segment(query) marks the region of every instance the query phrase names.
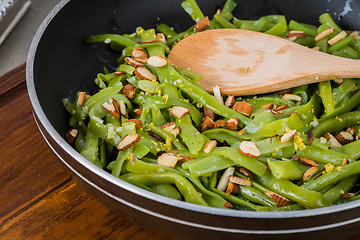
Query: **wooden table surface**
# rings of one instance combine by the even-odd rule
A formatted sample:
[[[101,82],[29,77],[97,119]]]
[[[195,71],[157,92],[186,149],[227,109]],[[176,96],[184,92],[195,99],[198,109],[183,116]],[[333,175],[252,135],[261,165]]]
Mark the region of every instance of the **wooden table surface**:
[[[89,195],[74,182],[64,171],[58,163],[56,157],[44,141],[36,125],[32,114],[30,101],[27,93],[25,79],[25,64],[0,77],[0,240],[17,239],[68,239],[126,239],[133,240],[137,239],[164,240],[168,238],[145,229],[129,221],[114,213]]]
[[[112,212],[105,206],[94,199],[78,186],[64,171],[58,163],[56,157],[51,151],[43,139],[34,121],[25,83],[25,63],[10,72],[0,77],[0,188],[0,240],[17,239],[68,239],[106,239],[133,240],[137,239],[156,240],[169,240],[171,239],[143,228],[131,222]],[[352,240],[360,240],[359,237]]]

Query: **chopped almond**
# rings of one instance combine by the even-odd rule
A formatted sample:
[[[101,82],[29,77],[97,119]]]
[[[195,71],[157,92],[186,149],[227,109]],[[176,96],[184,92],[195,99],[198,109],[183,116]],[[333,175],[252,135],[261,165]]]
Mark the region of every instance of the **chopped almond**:
[[[332,46],[336,43],[344,39],[345,37],[346,39],[347,33],[344,31],[341,32],[334,37],[329,40],[328,43],[331,47]]]
[[[304,165],[311,166],[319,166],[319,164],[312,160],[302,157],[300,157],[299,162]]]
[[[184,107],[178,106],[174,106],[170,109],[170,113],[173,114],[171,115],[177,118],[180,118],[189,114],[190,114],[190,113],[189,109]]]
[[[204,116],[208,116],[211,120],[214,120],[215,116],[215,113],[205,107],[204,108]]]
[[[215,140],[211,140],[207,142],[204,146],[203,151],[206,153],[210,153],[212,150],[213,149],[216,147],[217,143],[217,141]]]
[[[230,108],[234,105],[235,99],[235,97],[233,96],[228,96],[226,101],[225,102],[225,106],[229,107]]]
[[[157,40],[165,44],[166,44],[166,39],[164,34],[162,33],[157,33],[156,38],[157,36]]]
[[[122,116],[127,117],[127,116],[126,106],[123,100],[120,100],[119,103],[119,108],[121,115],[124,115]]]
[[[335,148],[343,146],[338,142],[338,141],[332,134],[328,133],[327,133],[323,136],[325,137],[327,141],[331,142],[330,148]]]
[[[207,15],[206,17],[205,17],[198,22],[196,23],[195,28],[196,31],[199,32],[203,31],[209,28],[210,24],[209,26],[209,19]]]
[[[345,81],[344,80],[343,78],[339,78],[337,79],[333,79],[333,81],[337,84],[341,84]]]
[[[240,130],[237,134],[237,135],[242,136],[240,135],[246,134],[246,129],[244,129]]]
[[[346,192],[347,193],[342,193],[341,196],[343,198],[350,198],[355,196],[355,194],[354,193],[350,193]]]
[[[340,144],[344,145],[349,143],[353,141],[354,139],[353,135],[348,131],[341,131],[337,136],[336,138]]]
[[[137,68],[138,67],[142,67],[144,66],[143,63],[137,61],[129,57],[125,57],[124,59],[128,64],[133,66]]]
[[[282,97],[282,99],[287,100],[291,100],[299,102],[303,101],[302,100],[302,99],[299,95],[293,94],[284,94]]]
[[[352,127],[348,127],[346,131],[348,131],[351,135],[355,135],[354,134],[356,130],[356,127],[354,126],[350,126]]]
[[[133,57],[136,58],[147,58],[149,57],[147,51],[144,49],[140,47],[134,47],[131,52]]]
[[[226,125],[226,121],[220,119],[214,122],[214,128],[225,127]]]
[[[129,119],[124,122],[134,122],[135,124],[135,126],[136,130],[140,129],[142,126],[142,121],[138,119]]]
[[[180,158],[177,156],[171,153],[164,153],[160,155],[157,160],[157,164],[167,166],[173,168],[174,168],[177,163],[178,162]]]
[[[247,179],[242,178],[237,176],[230,176],[229,179],[229,181],[237,184],[243,186],[250,186],[252,185],[252,181]]]
[[[281,207],[285,206],[290,205],[291,201],[288,199],[272,191],[268,190],[267,191],[266,189],[265,194],[268,196],[272,198],[275,202],[277,206],[277,207]]]
[[[234,110],[243,114],[247,116],[250,116],[252,112],[253,106],[245,101],[240,101],[242,102],[236,102],[232,108]]]
[[[66,133],[65,138],[65,140],[70,144],[71,144],[75,141],[78,134],[78,130],[76,129],[71,129]]]
[[[341,166],[344,166],[348,164],[349,162],[350,161],[346,158],[344,158],[341,164]]]
[[[129,134],[125,136],[124,137],[119,143],[117,146],[117,149],[121,151],[125,150],[133,146],[138,142],[141,140],[141,136],[138,134]]]
[[[133,112],[136,116],[140,116],[142,113],[142,109],[140,108],[136,109],[134,109]]]
[[[157,67],[163,67],[167,65],[167,61],[164,57],[160,56],[152,56],[148,59],[147,63],[152,66]]]
[[[226,192],[226,195],[229,195],[230,193],[234,193],[234,194],[238,191],[239,187],[239,185],[234,183],[230,181],[228,184],[225,194]]]
[[[281,143],[285,143],[292,139],[295,135],[297,132],[296,128],[295,130],[290,130],[285,133],[281,138]]]
[[[229,179],[230,176],[232,176],[235,170],[235,168],[233,167],[228,167],[224,172],[220,178],[220,179],[218,183],[217,188],[218,190],[223,192],[225,191],[230,180]]]
[[[117,102],[114,98],[110,98],[108,102],[103,103],[102,107],[114,117],[117,119],[120,119],[120,113],[119,108],[117,104]]]
[[[316,42],[324,38],[334,32],[334,29],[332,28],[328,28],[330,29],[327,29],[321,32],[315,36],[315,40]]]
[[[239,119],[232,117],[234,118],[230,118],[226,123],[226,124],[225,128],[231,130],[237,130],[237,126],[239,123],[240,122]]]
[[[86,96],[86,92],[79,92],[77,100],[77,104],[81,106],[84,104]]]
[[[262,109],[267,109],[271,110],[272,109],[276,109],[276,105],[274,104],[267,104],[260,107]]]
[[[248,141],[242,141],[239,145],[239,150],[243,155],[251,157],[256,158],[260,157],[261,153],[256,144],[252,142]]]
[[[125,85],[124,85],[121,91],[121,93],[127,97],[129,99],[133,99],[135,96],[136,91],[136,87],[131,84],[127,84]]]
[[[305,181],[305,182],[311,179],[312,176],[318,171],[318,167],[314,166],[312,167],[311,167],[307,170],[304,172],[303,177],[303,181]]]
[[[299,37],[304,37],[302,38],[306,37],[306,33],[303,31],[298,31],[292,30],[288,32],[287,36],[290,37],[294,37],[298,38]]]
[[[157,76],[150,72],[146,67],[142,66],[143,67],[137,67],[134,73],[138,77],[142,80],[146,80],[155,81],[157,80]]]
[[[221,87],[218,85],[217,85],[213,87],[213,94],[216,100],[222,104],[224,104],[223,98],[221,94]]]
[[[206,130],[214,128],[214,123],[212,119],[207,116],[205,116],[205,117],[200,125],[200,130],[202,131],[206,131]]]
[[[239,168],[239,172],[246,177],[252,180],[253,178],[252,173],[248,170],[245,168],[241,168],[243,167]]]
[[[225,202],[224,204],[223,202],[223,206],[227,208],[233,208],[233,205],[229,202]]]
[[[165,130],[166,131],[167,131],[175,136],[178,136],[180,134],[181,130],[181,128],[180,127],[176,127],[176,124],[171,122],[171,123],[164,124],[164,125],[160,127]]]

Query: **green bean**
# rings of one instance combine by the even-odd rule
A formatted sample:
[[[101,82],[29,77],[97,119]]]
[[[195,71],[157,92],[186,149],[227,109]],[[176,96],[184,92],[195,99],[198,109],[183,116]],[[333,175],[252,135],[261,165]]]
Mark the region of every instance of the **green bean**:
[[[330,115],[331,114],[335,111],[334,101],[334,97],[333,97],[331,85],[330,81],[324,81],[318,83],[320,94],[321,99],[324,107],[325,109],[325,113]]]
[[[317,28],[311,28],[305,24],[299,23],[294,20],[291,20],[289,23],[289,29],[294,30],[302,31],[306,33],[304,34],[311,36],[311,37],[315,37],[318,33],[316,29]]]
[[[166,24],[162,23],[160,24],[156,27],[156,29],[157,31],[162,33],[164,34],[166,38],[171,38],[173,36],[177,35],[177,32],[175,31],[170,27]]]

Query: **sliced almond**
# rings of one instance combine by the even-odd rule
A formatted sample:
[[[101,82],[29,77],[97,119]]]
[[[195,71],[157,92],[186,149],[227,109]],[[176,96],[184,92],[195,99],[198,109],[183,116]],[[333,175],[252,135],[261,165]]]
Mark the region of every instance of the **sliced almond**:
[[[355,135],[354,134],[356,130],[356,127],[354,126],[350,126],[352,127],[348,127],[346,131],[348,131],[351,135]]]
[[[245,101],[240,101],[242,102],[236,102],[232,108],[234,110],[243,114],[247,116],[250,116],[252,112],[253,106]]]
[[[332,28],[328,28],[330,29],[327,29],[319,33],[315,36],[315,40],[316,42],[324,38],[334,32],[334,29]]]
[[[205,107],[204,108],[204,116],[207,116],[212,120],[216,119],[215,118],[215,113]]]
[[[81,106],[84,104],[86,96],[86,92],[79,92],[77,100],[77,104]]]
[[[144,64],[148,62],[148,58],[142,57],[133,57],[133,61],[134,59],[136,61]]]
[[[126,74],[125,72],[121,72],[117,71],[116,70],[115,75],[120,76]]]
[[[110,98],[108,102],[103,103],[102,107],[114,117],[117,119],[120,119],[120,113],[119,108],[117,102],[114,98]]]
[[[256,144],[252,142],[248,141],[242,141],[239,145],[239,150],[243,155],[251,157],[256,158],[260,157],[261,153]]]
[[[239,185],[234,183],[230,181],[228,184],[225,194],[228,195],[231,193],[235,193],[234,194],[238,191],[239,187]]]
[[[218,190],[223,192],[225,191],[230,180],[229,179],[230,176],[232,176],[235,170],[235,168],[233,167],[228,167],[224,172],[220,178],[220,179],[218,183],[217,188]]]
[[[299,37],[294,36],[292,37],[290,37],[288,36],[286,39],[293,42],[294,41]]]
[[[331,47],[332,46],[336,43],[342,40],[347,37],[347,33],[344,31],[341,32],[329,40],[328,43]]]
[[[240,135],[246,134],[246,129],[242,129],[236,134],[240,136],[242,136]]]
[[[311,166],[319,166],[319,164],[312,160],[302,157],[300,157],[299,162],[304,165]]]
[[[118,144],[117,147],[118,150],[122,151],[127,149],[133,146],[138,142],[141,140],[141,136],[138,134],[129,134],[125,136],[124,137]]]
[[[190,113],[189,109],[184,107],[178,106],[174,106],[170,109],[170,113],[173,114],[171,115],[177,118],[180,118],[189,114],[190,114]]]
[[[221,94],[221,87],[219,85],[215,85],[213,88],[213,94],[216,100],[222,104],[224,104],[223,98]]]
[[[142,109],[140,108],[136,109],[134,109],[133,112],[136,116],[140,116],[142,113]]]
[[[233,96],[228,96],[225,102],[225,106],[230,108],[234,105],[235,99],[235,97]]]
[[[135,124],[135,126],[136,130],[140,129],[142,126],[142,121],[138,119],[129,119],[124,122],[134,122]]]
[[[344,145],[349,143],[353,141],[354,139],[353,135],[348,131],[341,131],[337,136],[336,138],[340,144]]]
[[[351,90],[351,92],[353,92],[357,90],[358,88],[358,86],[354,86]]]
[[[223,206],[227,208],[233,208],[233,205],[229,202],[225,202],[224,204],[223,202]]]
[[[306,33],[304,31],[300,31],[292,30],[288,32],[287,36],[290,37],[297,37],[295,38],[300,37],[304,37],[302,38],[306,37]]]
[[[303,181],[305,182],[311,179],[312,176],[318,171],[318,167],[314,166],[312,167],[311,167],[307,170],[304,172],[303,177]]]
[[[335,148],[343,146],[338,142],[338,141],[332,134],[328,133],[327,132],[324,136],[328,142],[329,141],[331,143],[330,148]]]
[[[229,181],[237,184],[241,186],[249,186],[249,188],[252,184],[252,181],[247,179],[242,178],[237,176],[230,176],[229,179]]]
[[[121,93],[127,97],[129,99],[133,99],[135,96],[136,91],[136,87],[131,84],[127,84],[125,85],[124,85],[121,91]]]
[[[163,153],[162,155],[158,157],[157,162],[157,164],[167,166],[173,168],[175,167],[180,158],[177,156],[171,153]]]
[[[214,122],[214,128],[225,127],[226,125],[226,121],[220,119]]]
[[[281,138],[281,143],[285,143],[292,139],[295,135],[297,132],[297,131],[295,128],[294,130],[290,130],[285,133]]]
[[[302,97],[298,96],[300,95],[292,94],[284,94],[282,97],[282,99],[287,100],[291,100],[295,101],[300,102],[302,101]]]
[[[344,158],[341,164],[341,166],[344,166],[348,164],[349,162],[350,161],[346,158]]]
[[[291,201],[288,199],[272,191],[268,190],[267,191],[266,189],[265,194],[268,196],[272,198],[275,202],[277,206],[277,207],[281,207],[285,206],[290,205]]]
[[[358,39],[359,37],[359,32],[357,31],[351,31],[349,34],[349,36],[354,37],[352,38]]]
[[[355,196],[355,194],[354,193],[350,193],[346,192],[347,193],[342,193],[341,196],[343,198],[350,198]]]
[[[217,141],[215,140],[211,140],[209,141],[204,145],[203,150],[205,153],[210,153],[212,150],[213,149],[216,147],[217,143]]]
[[[320,51],[320,47],[318,46],[316,46],[312,48],[313,50]]]
[[[205,117],[200,125],[200,130],[202,131],[206,131],[206,130],[214,128],[214,123],[212,119],[207,116],[205,116]]]
[[[66,133],[65,138],[65,140],[70,144],[71,144],[75,141],[78,134],[78,130],[76,129],[71,129]]]
[[[137,61],[132,58],[128,57],[125,57],[124,59],[128,64],[133,66],[137,68],[137,67],[141,67],[144,66],[143,63],[141,63]]]
[[[156,38],[157,36],[157,40],[165,44],[166,44],[166,39],[164,34],[162,33],[157,33]]]
[[[276,105],[274,104],[267,104],[260,107],[262,109],[267,109],[271,110],[272,109],[276,109]]]
[[[273,109],[271,109],[270,112],[276,115],[278,115],[282,113],[282,112],[279,111],[279,112]]]
[[[146,80],[155,81],[157,80],[157,76],[150,72],[146,67],[142,66],[143,67],[137,67],[134,72],[136,76],[142,80]]]
[[[275,111],[279,111],[289,108],[288,104],[286,104],[275,108]]]
[[[239,119],[235,118],[230,118],[226,123],[226,124],[225,128],[231,130],[237,130],[237,126],[239,123],[240,122]]]
[[[207,15],[206,17],[205,17],[198,22],[196,23],[195,28],[196,31],[199,32],[203,31],[209,28],[210,24],[209,26],[209,19]]]
[[[168,62],[167,61],[164,57],[160,56],[151,56],[147,61],[148,64],[155,67],[162,67],[166,66]]]
[[[241,167],[240,169],[239,167],[239,172],[246,177],[252,180],[253,178],[252,173],[248,170],[245,168]]]
[[[345,81],[344,80],[343,78],[336,78],[338,79],[333,79],[333,81],[337,84],[341,84]]]
[[[144,49],[140,47],[134,47],[131,52],[133,57],[136,58],[147,58],[149,57],[147,51]]]
[[[128,117],[127,116],[126,106],[123,100],[120,100],[119,103],[119,110],[122,116],[123,115],[124,117]]]
[[[168,123],[164,125],[161,128],[167,131],[175,136],[178,136],[181,132],[181,128],[179,127],[180,126],[176,127],[175,123]]]

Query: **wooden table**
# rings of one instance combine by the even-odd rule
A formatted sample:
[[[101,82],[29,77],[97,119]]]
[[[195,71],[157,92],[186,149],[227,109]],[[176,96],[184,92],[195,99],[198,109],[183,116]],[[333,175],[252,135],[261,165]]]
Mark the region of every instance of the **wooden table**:
[[[106,207],[91,197],[74,182],[63,170],[57,162],[56,156],[52,153],[43,139],[34,121],[25,83],[25,63],[10,72],[0,77],[0,240],[15,239],[68,239],[131,239],[164,240],[168,238],[145,229],[131,222],[112,212]]]

